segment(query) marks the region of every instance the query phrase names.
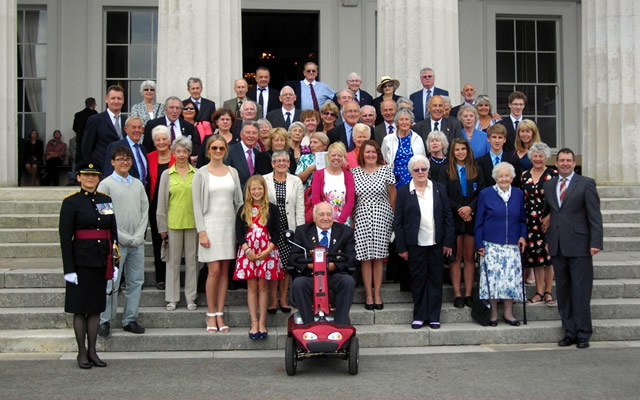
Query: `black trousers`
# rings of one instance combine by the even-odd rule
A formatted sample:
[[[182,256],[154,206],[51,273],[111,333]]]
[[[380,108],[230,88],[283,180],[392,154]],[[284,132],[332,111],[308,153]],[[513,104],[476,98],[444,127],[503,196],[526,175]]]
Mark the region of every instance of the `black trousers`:
[[[414,305],[413,316],[413,320],[433,322],[440,322],[440,317],[442,302],[443,270],[444,268],[443,249],[440,244],[429,246],[408,246],[408,263],[411,276],[412,297]]]
[[[556,294],[559,313],[567,336],[576,339],[589,339],[592,333],[592,323],[590,309],[590,305],[593,283],[593,261],[591,256],[581,257],[566,257],[561,255],[558,248],[558,255],[550,257],[554,268],[556,284]]]
[[[348,325],[349,321],[349,312],[353,300],[355,288],[355,281],[352,276],[342,273],[334,273],[329,275],[328,280],[329,287],[335,294],[336,309],[334,322],[339,325]],[[295,303],[305,325],[314,321],[313,303],[313,279],[309,276],[297,276],[293,282],[292,287],[292,292]]]
[[[166,270],[166,263],[161,258],[162,239],[158,231],[156,214],[157,206],[157,192],[156,194],[156,199],[150,203],[149,212],[149,219],[151,230],[151,234],[153,249],[156,282],[165,282]]]

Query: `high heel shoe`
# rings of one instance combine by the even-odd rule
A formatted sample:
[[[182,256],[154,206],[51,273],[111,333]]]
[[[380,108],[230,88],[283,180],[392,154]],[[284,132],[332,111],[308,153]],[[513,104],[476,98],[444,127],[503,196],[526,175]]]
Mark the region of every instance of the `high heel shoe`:
[[[489,326],[493,327],[497,327],[498,324],[497,319],[495,320],[490,320],[489,322]]]
[[[285,307],[281,305],[279,307],[282,312],[287,314],[291,312],[291,308],[289,307]]]
[[[206,327],[207,332],[214,333],[218,331],[217,322],[217,313],[206,313],[207,329]],[[214,318],[214,325],[209,325],[208,318],[210,317]]]
[[[223,326],[219,326],[218,330],[223,333],[225,332],[229,332],[230,329],[228,325],[221,325]],[[222,312],[218,312],[214,314],[216,314],[216,317],[222,317],[225,314]],[[217,318],[216,319],[216,324],[217,322]]]

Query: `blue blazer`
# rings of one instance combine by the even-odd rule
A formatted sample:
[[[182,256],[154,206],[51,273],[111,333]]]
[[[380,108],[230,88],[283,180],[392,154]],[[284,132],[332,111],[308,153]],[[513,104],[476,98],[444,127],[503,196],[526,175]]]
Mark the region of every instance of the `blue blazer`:
[[[474,233],[475,245],[477,249],[485,247],[483,241],[499,244],[517,244],[520,237],[527,239],[526,215],[524,205],[524,195],[522,191],[515,187],[511,186],[511,195],[506,207],[504,202],[493,186],[483,189],[479,194],[476,212]]]
[[[409,245],[417,245],[420,222],[420,210],[416,192],[415,191],[409,192],[409,183],[398,189],[395,207],[394,224],[395,240],[398,253],[406,252]],[[436,243],[448,247],[453,247],[455,239],[453,224],[452,214],[445,186],[438,182],[430,181],[433,185],[433,201],[435,233],[435,237]]]
[[[107,177],[113,173],[114,169],[111,163],[111,153],[114,148],[120,146],[130,146],[128,141],[126,138],[112,143],[107,147],[103,169],[103,176]],[[129,173],[134,178],[140,179],[140,173],[138,169],[136,161],[135,149],[130,147],[130,149],[134,155]],[[147,163],[147,181],[149,176],[147,154],[145,147],[140,142],[139,144],[144,158]],[[145,187],[148,182],[142,182]]]
[[[414,123],[420,122],[425,119],[424,110],[425,107],[423,101],[423,88],[410,95],[410,99],[414,104],[414,112],[415,118]],[[449,91],[434,86],[433,92],[433,96],[449,96]]]

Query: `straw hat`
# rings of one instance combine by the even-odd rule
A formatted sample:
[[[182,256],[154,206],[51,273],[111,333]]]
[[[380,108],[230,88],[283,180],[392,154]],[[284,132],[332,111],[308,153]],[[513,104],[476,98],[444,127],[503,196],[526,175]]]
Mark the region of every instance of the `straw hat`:
[[[379,93],[383,93],[382,88],[386,83],[391,82],[394,84],[394,91],[397,90],[400,85],[400,82],[396,79],[394,79],[388,76],[382,76],[379,84],[377,87],[377,92]]]

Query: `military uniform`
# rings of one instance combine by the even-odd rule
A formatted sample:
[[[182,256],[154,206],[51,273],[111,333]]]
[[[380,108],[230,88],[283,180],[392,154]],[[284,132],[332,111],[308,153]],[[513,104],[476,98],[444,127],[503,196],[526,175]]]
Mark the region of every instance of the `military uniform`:
[[[78,277],[78,285],[66,282],[65,311],[78,314],[97,314],[105,310],[106,300],[107,267],[112,249],[111,243],[117,242],[117,227],[110,196],[99,192],[92,193],[81,190],[66,197],[62,203],[59,222],[59,230],[63,262],[64,274],[77,273]],[[78,236],[93,236],[110,235],[110,238],[79,238]]]

